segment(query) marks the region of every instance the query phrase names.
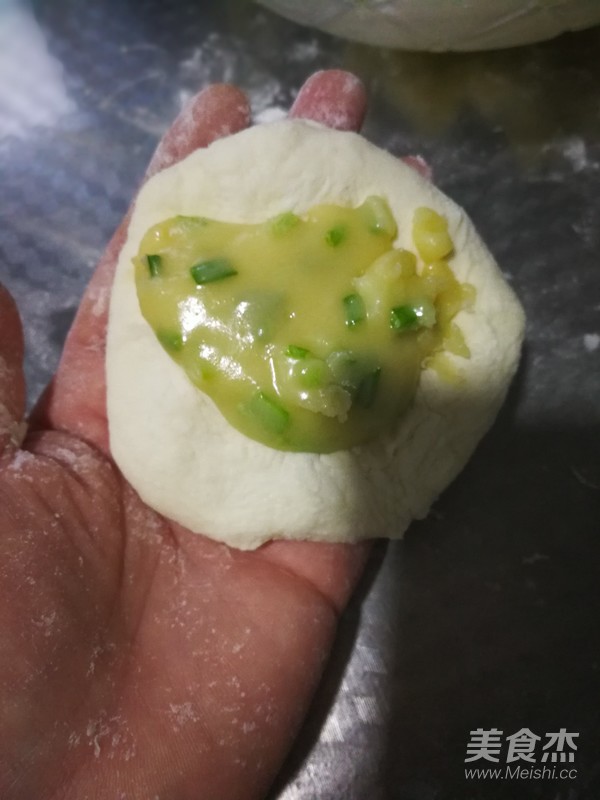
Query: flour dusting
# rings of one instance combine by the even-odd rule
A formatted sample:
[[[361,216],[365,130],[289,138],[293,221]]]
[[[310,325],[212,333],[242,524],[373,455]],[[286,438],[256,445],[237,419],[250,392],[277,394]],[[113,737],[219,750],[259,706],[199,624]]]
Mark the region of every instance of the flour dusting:
[[[284,108],[277,106],[273,106],[264,109],[263,111],[259,112],[254,115],[254,121],[259,124],[264,124],[277,121],[286,117],[288,112]]]
[[[169,714],[174,723],[173,730],[177,733],[184,725],[191,723],[198,722],[200,718],[199,717],[194,710],[191,702],[186,702],[181,704],[169,704]]]
[[[127,762],[136,755],[136,742],[121,715],[117,714],[109,717],[106,712],[102,712],[97,719],[89,719],[85,731],[88,746],[93,750],[94,757],[98,759],[104,751],[106,757],[110,759],[119,758]],[[80,737],[73,732],[69,738],[69,745],[73,747],[79,745]]]
[[[600,164],[591,157],[587,143],[579,136],[567,136],[569,137],[559,138],[544,147],[544,151],[550,153],[556,153],[566,160],[576,174],[588,170],[597,170]]]
[[[588,158],[586,143],[579,137],[569,137],[564,143],[562,150],[564,156],[571,164],[576,173],[582,171],[590,166],[590,162]]]
[[[233,37],[212,32],[200,47],[198,47],[180,63],[180,85],[177,94],[181,108],[200,89],[212,83],[230,83],[238,85],[245,91],[255,114],[260,113],[278,103],[283,97],[282,83],[273,75],[269,74],[266,70],[258,69],[256,63],[248,54],[246,44]]]
[[[0,139],[10,136],[25,138],[30,129],[38,126],[53,127],[66,116],[74,114],[77,109],[66,90],[62,66],[49,52],[45,38],[30,9],[14,2],[0,4]]]
[[[15,455],[6,469],[11,472],[22,472],[24,468],[32,465],[35,461],[35,456],[29,452],[20,450]]]
[[[593,352],[597,350],[600,346],[600,334],[594,333],[589,333],[583,335],[583,341],[584,347],[587,352]]]

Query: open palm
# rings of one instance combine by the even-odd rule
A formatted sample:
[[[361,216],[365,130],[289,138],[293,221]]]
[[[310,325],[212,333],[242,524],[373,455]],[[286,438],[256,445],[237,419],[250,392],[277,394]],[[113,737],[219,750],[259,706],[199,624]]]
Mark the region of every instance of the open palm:
[[[19,421],[23,416],[22,336],[18,315],[9,294],[0,287],[0,708],[0,797],[42,800],[46,798],[213,798],[218,799],[262,797],[273,779],[301,723],[332,643],[338,614],[348,598],[365,557],[366,548],[308,543],[271,543],[253,552],[237,551],[192,533],[160,517],[141,502],[110,460],[105,406],[104,347],[108,299],[115,261],[124,236],[125,222],[113,239],[85,295],[53,383],[38,406],[25,441],[19,448]],[[199,147],[250,124],[245,96],[232,86],[211,86],[195,98],[166,135],[148,171],[155,172]],[[304,85],[291,113],[349,129],[358,129],[364,110],[364,91],[356,79],[340,71],[317,74]]]

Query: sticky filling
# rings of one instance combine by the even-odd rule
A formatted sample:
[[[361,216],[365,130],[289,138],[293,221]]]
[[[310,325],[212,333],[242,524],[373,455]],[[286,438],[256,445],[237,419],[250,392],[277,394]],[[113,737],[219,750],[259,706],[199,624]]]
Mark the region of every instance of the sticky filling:
[[[196,387],[210,396],[229,423],[249,437],[276,449],[321,453],[345,449],[365,442],[387,431],[412,402],[423,367],[432,366],[447,380],[456,379],[446,353],[469,359],[469,350],[453,317],[474,301],[474,287],[457,281],[448,263],[454,252],[446,219],[429,208],[417,208],[411,225],[412,249],[394,248],[398,227],[384,198],[373,195],[356,208],[321,204],[300,215],[288,212],[256,225],[180,216],[163,221],[147,230],[134,263],[136,286],[141,312],[164,349]]]

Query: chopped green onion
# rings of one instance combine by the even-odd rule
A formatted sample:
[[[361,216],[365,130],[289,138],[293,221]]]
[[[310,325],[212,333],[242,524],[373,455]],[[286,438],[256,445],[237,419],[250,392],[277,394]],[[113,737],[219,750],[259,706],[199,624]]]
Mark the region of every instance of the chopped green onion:
[[[156,333],[158,340],[165,349],[171,351],[180,351],[182,348],[184,343],[182,335],[177,332],[158,330]]]
[[[190,272],[197,285],[199,285],[217,281],[237,274],[237,270],[235,270],[230,261],[225,258],[215,258],[199,262],[190,268]]]
[[[310,351],[308,349],[298,346],[290,344],[285,351],[285,355],[290,358],[295,359],[303,359],[308,356]]]
[[[292,212],[285,212],[274,218],[271,223],[271,229],[274,234],[282,234],[296,227],[301,222],[300,218]]]
[[[376,396],[381,372],[381,368],[379,367],[365,376],[360,383],[354,396],[354,400],[355,404],[365,409],[370,408],[373,404]]]
[[[290,414],[278,402],[262,391],[257,391],[246,405],[245,408],[260,424],[263,428],[272,433],[278,435],[282,434],[290,424]]]
[[[419,327],[419,318],[414,308],[409,305],[402,305],[391,308],[390,317],[390,326],[393,330],[400,331],[414,330],[415,328]]]
[[[293,374],[298,383],[304,388],[314,388],[323,385],[328,370],[324,361],[317,358],[307,358],[299,361],[293,368]]]
[[[426,299],[421,302],[410,305],[404,305],[395,307],[391,309],[390,318],[390,327],[394,330],[400,331],[413,330],[423,327],[430,328],[434,326],[436,322],[436,314],[435,307],[431,301]]]
[[[146,256],[150,277],[153,278],[157,277],[160,275],[162,268],[162,257],[157,254],[152,254]]]
[[[346,320],[345,321],[347,327],[352,329],[365,319],[366,313],[365,304],[361,296],[357,294],[351,294],[344,297],[342,301],[344,308]]]
[[[342,243],[346,239],[347,235],[347,228],[343,225],[337,225],[326,232],[325,239],[326,243],[332,247],[336,247]]]
[[[206,381],[211,381],[217,376],[218,372],[217,367],[207,359],[197,355],[194,359],[189,361],[186,365],[186,371],[194,384],[199,385],[203,384]]]

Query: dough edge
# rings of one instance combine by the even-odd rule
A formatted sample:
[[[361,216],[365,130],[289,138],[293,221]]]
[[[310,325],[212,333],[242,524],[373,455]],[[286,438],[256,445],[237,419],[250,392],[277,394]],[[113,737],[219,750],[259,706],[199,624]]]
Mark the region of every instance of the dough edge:
[[[309,121],[285,120],[258,126],[220,140],[153,177],[139,193],[116,270],[110,308],[107,344],[107,404],[111,452],[120,470],[148,505],[185,527],[242,549],[253,549],[272,538],[354,541],[372,537],[400,538],[413,518],[423,518],[434,500],[462,469],[499,410],[518,362],[524,325],[522,308],[464,211],[412,169],[355,133],[334,131]],[[236,221],[258,222],[288,209],[299,213],[322,202],[356,205],[373,193],[385,195],[400,227],[397,244],[413,249],[409,224],[416,206],[429,205],[447,216],[457,255],[450,262],[458,280],[472,282],[478,293],[473,311],[461,311],[456,320],[471,350],[471,360],[452,357],[463,379],[460,385],[445,384],[432,370],[424,370],[414,404],[388,436],[352,450],[323,455],[278,452],[247,438],[227,424],[210,398],[195,388],[162,348],[139,311],[131,262],[143,234],[154,223],[177,214],[194,214]]]

